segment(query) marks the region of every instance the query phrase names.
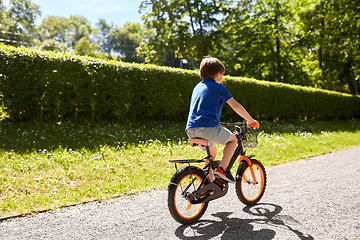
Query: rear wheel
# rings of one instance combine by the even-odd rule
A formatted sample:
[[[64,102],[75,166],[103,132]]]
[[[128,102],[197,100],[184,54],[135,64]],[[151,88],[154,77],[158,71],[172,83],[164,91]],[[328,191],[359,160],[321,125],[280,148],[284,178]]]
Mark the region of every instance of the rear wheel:
[[[245,161],[245,169],[240,178],[236,180],[236,192],[238,197],[240,201],[246,205],[255,205],[262,197],[264,193],[266,186],[266,174],[265,169],[261,162],[255,159],[251,159],[253,166],[252,166],[255,174],[256,184],[250,171],[250,168]]]
[[[196,222],[202,217],[206,210],[208,205],[208,202],[205,203],[191,204],[189,199],[189,195],[194,191],[196,191],[201,184],[205,176],[204,172],[200,169],[195,167],[185,167],[180,170],[172,180],[169,186],[168,191],[168,207],[171,214],[174,219],[178,222],[182,224],[191,224]]]

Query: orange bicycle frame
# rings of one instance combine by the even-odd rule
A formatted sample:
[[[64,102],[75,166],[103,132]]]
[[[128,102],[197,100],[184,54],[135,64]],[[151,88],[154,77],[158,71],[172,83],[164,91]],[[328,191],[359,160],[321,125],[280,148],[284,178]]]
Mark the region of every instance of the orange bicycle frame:
[[[241,161],[246,161],[249,167],[252,178],[253,178],[254,184],[257,184],[257,182],[253,168],[251,160],[246,156],[245,155],[241,155],[239,159],[239,163],[240,165]],[[243,177],[242,181],[247,182],[248,180],[244,174]]]

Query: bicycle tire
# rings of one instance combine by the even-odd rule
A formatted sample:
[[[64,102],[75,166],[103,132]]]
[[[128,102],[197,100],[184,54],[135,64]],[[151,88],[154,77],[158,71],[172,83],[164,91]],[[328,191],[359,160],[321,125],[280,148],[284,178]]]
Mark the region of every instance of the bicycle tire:
[[[170,213],[174,219],[178,222],[182,224],[192,224],[196,222],[202,217],[206,210],[209,202],[196,204],[192,205],[189,200],[185,198],[186,193],[190,193],[196,190],[206,176],[203,170],[199,168],[193,166],[189,166],[181,169],[175,174],[170,183],[168,189],[168,206]],[[188,186],[189,184],[190,186],[188,190],[184,191]],[[195,182],[191,183],[193,179],[195,176]]]
[[[264,167],[261,162],[255,159],[251,159],[252,165],[253,163],[253,168],[257,182],[257,184],[254,184],[253,178],[252,178],[248,164],[245,162],[244,170],[241,175],[236,181],[235,187],[238,198],[241,202],[248,206],[254,205],[259,202],[263,195],[265,191],[267,179],[266,176],[266,172]]]

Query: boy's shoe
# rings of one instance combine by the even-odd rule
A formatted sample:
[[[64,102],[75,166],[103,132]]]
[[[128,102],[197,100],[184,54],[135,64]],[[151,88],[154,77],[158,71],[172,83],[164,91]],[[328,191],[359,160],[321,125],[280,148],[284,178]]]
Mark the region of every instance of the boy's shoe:
[[[215,175],[231,183],[235,183],[235,180],[230,171],[231,170],[225,170],[221,167],[219,165],[215,172],[214,170],[214,175]]]

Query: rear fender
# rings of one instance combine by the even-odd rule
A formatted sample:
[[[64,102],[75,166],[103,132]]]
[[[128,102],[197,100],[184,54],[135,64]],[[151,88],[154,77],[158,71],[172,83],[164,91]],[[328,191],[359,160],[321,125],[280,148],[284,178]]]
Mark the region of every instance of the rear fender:
[[[174,182],[177,176],[178,176],[183,172],[190,168],[190,170],[196,169],[201,171],[205,171],[204,170],[198,167],[194,166],[187,166],[180,168],[172,177],[168,185],[168,190],[171,185],[177,185]],[[204,174],[205,176],[205,173]]]

